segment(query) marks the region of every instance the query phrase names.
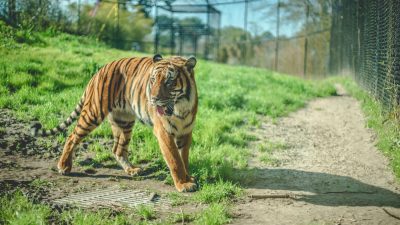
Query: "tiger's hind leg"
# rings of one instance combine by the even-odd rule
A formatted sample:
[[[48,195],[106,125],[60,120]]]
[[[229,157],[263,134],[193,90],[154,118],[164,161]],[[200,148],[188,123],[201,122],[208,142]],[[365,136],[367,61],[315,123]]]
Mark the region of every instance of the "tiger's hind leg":
[[[87,114],[85,110],[83,110],[81,115],[73,131],[69,136],[65,143],[63,151],[58,163],[57,167],[60,174],[69,174],[72,168],[74,151],[75,149],[82,140],[85,137],[101,123],[101,118],[92,118]]]
[[[135,122],[134,118],[131,118],[123,120],[119,117],[113,116],[110,114],[109,118],[112,128],[114,139],[114,145],[112,150],[115,158],[122,167],[127,174],[132,175],[136,175],[141,172],[141,168],[133,166],[130,162],[128,156],[128,148],[131,137],[132,129]]]

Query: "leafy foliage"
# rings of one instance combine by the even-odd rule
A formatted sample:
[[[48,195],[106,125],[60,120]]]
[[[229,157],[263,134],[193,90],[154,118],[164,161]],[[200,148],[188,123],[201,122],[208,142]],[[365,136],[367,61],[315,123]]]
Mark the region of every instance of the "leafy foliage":
[[[151,32],[151,27],[153,22],[151,18],[146,18],[145,15],[140,8],[122,7],[118,8],[116,4],[107,2],[101,2],[96,5],[83,5],[81,14],[80,23],[78,28],[79,32],[89,35],[92,35],[110,44],[114,47],[123,49],[140,48],[143,52],[145,47],[142,42],[144,37]],[[70,5],[70,10],[75,13],[78,10],[76,5]]]

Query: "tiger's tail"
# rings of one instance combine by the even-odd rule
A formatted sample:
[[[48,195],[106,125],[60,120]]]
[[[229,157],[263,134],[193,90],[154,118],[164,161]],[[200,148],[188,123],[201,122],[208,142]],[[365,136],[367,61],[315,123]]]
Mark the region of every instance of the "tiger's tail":
[[[47,129],[42,128],[42,124],[38,121],[32,122],[31,127],[31,134],[34,136],[41,136],[43,137],[57,134],[66,130],[79,116],[82,110],[82,108],[84,101],[84,97],[82,97],[80,101],[76,106],[74,110],[67,119],[56,127],[55,128],[46,130]]]

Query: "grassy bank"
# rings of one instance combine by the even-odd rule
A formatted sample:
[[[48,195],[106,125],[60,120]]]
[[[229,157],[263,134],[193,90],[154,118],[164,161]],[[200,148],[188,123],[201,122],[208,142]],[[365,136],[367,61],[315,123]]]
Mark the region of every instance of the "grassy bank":
[[[370,95],[359,87],[352,78],[349,77],[345,78],[343,77],[333,78],[333,82],[340,82],[351,95],[361,102],[362,109],[365,115],[367,124],[366,126],[374,130],[377,135],[377,148],[383,152],[385,156],[389,158],[391,166],[397,178],[400,179],[400,130],[398,112],[399,112],[397,108],[397,115],[394,111],[390,112]]]
[[[211,205],[194,219],[200,224],[219,224],[229,222],[229,200],[241,193],[240,184],[241,178],[232,173],[236,170],[245,170],[249,153],[246,147],[249,142],[255,138],[247,133],[248,128],[258,124],[257,117],[261,115],[274,118],[283,116],[303,106],[309,99],[336,94],[333,86],[326,82],[311,82],[261,69],[237,66],[229,66],[200,60],[196,69],[196,77],[199,95],[199,110],[193,137],[194,141],[191,149],[190,158],[191,173],[196,176],[203,188],[193,195],[189,200]],[[139,56],[143,54],[112,49],[92,39],[64,34],[47,33],[35,34],[20,34],[19,39],[14,31],[5,31],[3,25],[3,33],[10,32],[0,43],[0,108],[10,108],[17,117],[28,122],[33,119],[37,119],[47,128],[52,128],[69,115],[77,103],[89,79],[103,64],[122,57]],[[134,164],[146,162],[150,162],[160,171],[167,173],[167,169],[163,161],[156,141],[150,128],[137,124],[133,131],[133,137],[129,147],[131,154],[130,159]],[[110,150],[99,144],[95,144],[88,148],[96,153],[96,160],[100,163],[113,161]],[[111,139],[111,131],[108,123],[103,123],[90,137]],[[49,217],[47,209],[43,209],[43,218]],[[57,138],[60,143],[66,138],[60,134]],[[71,214],[75,218],[79,215]]]

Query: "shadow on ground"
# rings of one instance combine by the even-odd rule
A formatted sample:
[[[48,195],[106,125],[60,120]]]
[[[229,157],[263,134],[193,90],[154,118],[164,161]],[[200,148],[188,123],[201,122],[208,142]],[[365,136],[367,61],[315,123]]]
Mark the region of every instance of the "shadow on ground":
[[[270,169],[253,169],[243,173],[250,180],[241,185],[246,188],[259,189],[271,192],[280,191],[289,191],[296,192],[296,191],[311,192],[304,195],[301,192],[296,200],[318,205],[333,206],[386,206],[400,208],[400,195],[390,190],[380,187],[361,182],[351,177],[346,176],[342,176],[325,173],[304,171],[291,169]],[[250,172],[251,176],[248,175]]]

